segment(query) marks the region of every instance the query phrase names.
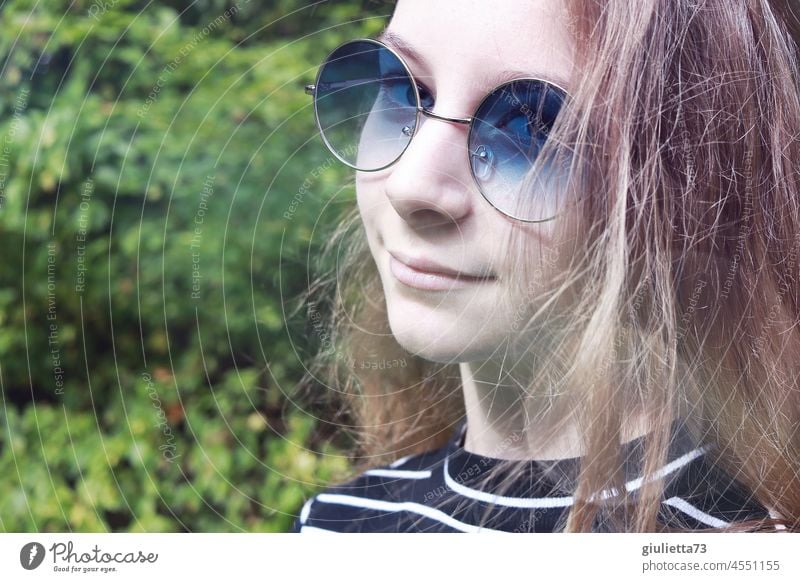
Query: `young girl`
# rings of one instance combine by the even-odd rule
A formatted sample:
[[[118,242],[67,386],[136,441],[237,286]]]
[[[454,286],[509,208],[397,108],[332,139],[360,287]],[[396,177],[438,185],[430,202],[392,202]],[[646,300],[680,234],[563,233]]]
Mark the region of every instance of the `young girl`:
[[[344,404],[341,414],[323,419],[356,438],[354,475],[306,501],[294,531],[410,532],[671,531],[785,531],[800,527],[800,100],[798,12],[793,0],[510,0],[502,2],[400,0],[379,39],[355,39],[335,49],[320,67],[315,84],[307,87],[324,142],[340,161],[354,168],[357,205],[329,242],[337,271],[320,277],[307,296],[315,322],[327,321],[329,343],[309,368],[309,383]]]

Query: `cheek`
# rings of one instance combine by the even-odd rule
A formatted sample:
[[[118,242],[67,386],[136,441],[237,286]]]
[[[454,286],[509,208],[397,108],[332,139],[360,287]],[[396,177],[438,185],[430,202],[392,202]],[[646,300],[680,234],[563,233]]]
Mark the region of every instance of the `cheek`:
[[[355,180],[356,198],[359,209],[362,215],[373,215],[388,202],[385,193],[386,172],[365,172],[355,171]]]
[[[378,190],[373,182],[364,178],[364,172],[356,172],[355,186],[356,190],[356,200],[360,216],[365,227],[369,229],[374,227],[374,219],[377,209],[376,203]]]
[[[366,234],[368,243],[374,256],[379,246],[381,246],[384,238],[384,233],[388,226],[386,222],[387,213],[385,207],[388,203],[383,193],[382,180],[377,179],[376,175],[362,172],[356,172],[356,201],[361,221]]]

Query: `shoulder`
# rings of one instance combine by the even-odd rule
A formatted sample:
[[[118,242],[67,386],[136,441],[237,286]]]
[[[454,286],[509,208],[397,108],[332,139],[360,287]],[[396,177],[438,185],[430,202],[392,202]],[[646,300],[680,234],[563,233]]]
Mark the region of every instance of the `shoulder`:
[[[397,514],[414,495],[414,491],[420,487],[429,487],[437,467],[441,465],[442,448],[434,451],[406,456],[391,463],[370,469],[345,482],[330,486],[306,500],[290,531],[295,533],[318,532],[354,532],[397,531]]]

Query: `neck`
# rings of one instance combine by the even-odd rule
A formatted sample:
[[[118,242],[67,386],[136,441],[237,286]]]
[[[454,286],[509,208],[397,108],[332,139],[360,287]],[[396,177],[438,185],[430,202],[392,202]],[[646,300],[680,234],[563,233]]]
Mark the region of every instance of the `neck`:
[[[494,458],[520,460],[550,460],[583,456],[584,448],[578,426],[564,397],[552,394],[531,394],[524,378],[531,377],[515,367],[513,376],[508,370],[508,364],[492,360],[477,362],[463,362],[459,364],[467,421],[467,430],[463,448],[470,453]],[[647,433],[642,414],[632,416],[632,421],[623,424],[620,442],[625,443]]]

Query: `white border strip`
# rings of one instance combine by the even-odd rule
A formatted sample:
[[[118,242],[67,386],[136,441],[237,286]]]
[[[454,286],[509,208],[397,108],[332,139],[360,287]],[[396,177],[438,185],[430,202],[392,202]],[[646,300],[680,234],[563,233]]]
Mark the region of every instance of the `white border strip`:
[[[300,528],[300,533],[332,533],[330,534],[342,533],[337,531],[311,526],[305,525]]]

